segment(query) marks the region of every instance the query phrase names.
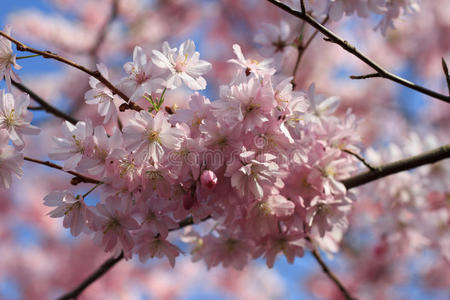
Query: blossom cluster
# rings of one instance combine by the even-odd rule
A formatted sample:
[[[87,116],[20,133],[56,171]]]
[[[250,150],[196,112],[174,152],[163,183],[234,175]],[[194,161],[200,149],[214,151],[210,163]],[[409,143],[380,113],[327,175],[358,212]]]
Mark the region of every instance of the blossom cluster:
[[[164,42],[162,51],[145,52],[139,47],[134,48],[133,61],[124,65],[126,76],[116,82],[134,101],[146,101],[145,109],[133,112],[121,131],[117,126],[109,134],[103,125],[94,127],[89,120],[72,125],[68,122],[63,123],[63,136],[54,138],[56,144],[49,154],[49,158],[63,161],[65,170],[87,173],[100,181],[100,201],[94,206],[87,205],[83,199],[90,194],[76,195],[67,190],[51,192],[45,199],[45,204],[56,208],[49,214],[53,217],[64,217],[64,225],[76,236],[82,232],[93,235],[106,251],[124,252],[126,259],[135,254],[143,261],[151,257],[166,257],[173,266],[181,249],[168,239],[170,230],[178,228],[181,221],[192,217],[194,224],[207,220],[211,228],[206,232],[198,232],[191,228],[182,239],[193,244],[192,251],[194,260],[204,259],[209,268],[220,264],[242,269],[250,259],[263,256],[271,268],[278,253],[284,254],[289,262],[302,255],[310,240],[327,240],[335,227],[346,229],[346,216],[352,206],[352,196],[339,181],[351,175],[356,168],[355,159],[348,151],[358,152],[359,135],[355,134],[356,120],[349,111],[343,121],[333,116],[339,102],[339,98],[316,95],[313,85],[307,93],[293,91],[292,78],[278,74],[268,61],[260,62],[245,57],[239,45],[232,46],[237,57],[228,61],[237,66],[237,71],[229,84],[221,86],[218,99],[211,101],[197,92],[176,105],[169,106],[171,91],[184,86],[195,91],[207,87],[203,75],[211,69],[211,64],[200,59],[192,41],[186,41],[177,49]],[[117,120],[115,97],[109,89],[95,79],[90,79],[91,89],[86,94],[87,104],[98,105],[98,111],[105,121]],[[108,79],[107,66],[99,65],[99,71]]]

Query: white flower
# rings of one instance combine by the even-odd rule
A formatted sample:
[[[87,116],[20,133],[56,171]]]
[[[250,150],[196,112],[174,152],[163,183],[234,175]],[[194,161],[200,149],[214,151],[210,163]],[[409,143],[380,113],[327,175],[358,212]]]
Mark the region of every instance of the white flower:
[[[263,24],[261,32],[256,35],[254,39],[255,42],[262,45],[264,49],[268,50],[266,54],[272,55],[278,53],[283,53],[287,47],[291,44],[293,39],[291,35],[290,25],[285,21],[281,20],[279,27],[272,24]]]
[[[177,54],[177,48],[171,48],[167,42],[163,42],[163,52],[153,50],[152,62],[160,68],[168,69],[171,73],[166,81],[166,86],[172,89],[181,86],[182,82],[189,88],[193,90],[202,90],[206,88],[206,80],[201,75],[209,72],[212,66],[209,62],[199,59],[200,53],[195,51],[195,44],[191,39],[181,44]]]
[[[1,36],[0,37],[0,79],[5,78],[7,85],[9,90],[11,90],[11,78],[17,81],[21,81],[12,69],[11,66],[12,64],[17,71],[22,68],[16,62],[16,58],[12,51],[11,42],[7,39]],[[11,27],[7,25],[4,29],[3,32],[10,36],[11,31]]]
[[[116,121],[117,117],[117,110],[114,101],[115,97],[109,88],[108,88],[102,83],[94,77],[90,77],[89,82],[92,89],[88,91],[85,95],[86,103],[93,105],[98,104],[98,113],[104,117],[104,124],[111,120]],[[103,77],[109,80],[108,70],[104,64],[98,64],[97,69],[99,70]]]
[[[130,101],[138,101],[146,93],[150,94],[153,92],[161,92],[164,80],[160,77],[165,71],[154,65],[147,57],[142,48],[137,46],[133,52],[133,62],[128,62],[123,66],[128,76],[120,80],[120,84],[124,89],[127,92],[131,94]]]
[[[23,174],[21,167],[23,160],[23,155],[15,150],[14,148],[8,145],[8,133],[4,130],[0,130],[0,188],[9,188],[11,183],[13,174],[20,178]]]
[[[57,145],[52,151],[49,155],[50,158],[56,160],[64,160],[64,170],[72,170],[76,168],[83,157],[84,152],[85,153],[88,143],[87,138],[92,136],[93,132],[92,125],[88,122],[79,121],[76,126],[66,121],[63,124],[63,138],[54,137],[54,141],[55,141]]]
[[[3,90],[0,94],[0,129],[5,129],[8,133],[11,140],[15,147],[20,151],[24,146],[24,142],[21,134],[30,135],[35,135],[39,133],[40,129],[30,124],[32,118],[32,114],[26,110],[30,102],[29,95],[27,94],[22,94],[18,97],[14,98],[13,94],[5,93]]]
[[[276,70],[271,67],[272,59],[267,59],[260,61],[253,59],[247,59],[245,58],[239,45],[234,43],[233,47],[233,51],[237,57],[237,59],[232,59],[228,60],[228,62],[236,64],[242,68],[236,76],[238,79],[243,72],[247,76],[254,74],[258,78],[262,77],[265,75],[273,75]]]

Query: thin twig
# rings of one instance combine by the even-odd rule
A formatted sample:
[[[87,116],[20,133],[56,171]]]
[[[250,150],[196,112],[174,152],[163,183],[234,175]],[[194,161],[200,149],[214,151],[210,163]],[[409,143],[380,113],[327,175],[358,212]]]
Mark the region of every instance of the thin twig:
[[[75,176],[76,177],[72,179],[71,183],[76,185],[77,184],[81,182],[88,183],[99,184],[102,182],[101,181],[86,176],[73,171],[66,171],[60,166],[51,162],[47,161],[43,161],[36,159],[28,157],[24,157],[24,160],[43,165],[56,169],[60,170]]]
[[[89,52],[92,56],[96,57],[98,51],[101,45],[102,45],[106,38],[109,27],[113,21],[114,21],[118,14],[118,0],[112,0],[111,9],[110,15],[106,21],[103,25],[99,32],[96,40],[94,44],[91,48]]]
[[[348,77],[351,79],[357,80],[362,79],[366,79],[370,78],[383,77],[380,74],[376,73],[369,73],[371,74],[361,75],[352,75]]]
[[[363,54],[347,41],[343,39],[317,21],[307,13],[294,10],[287,5],[277,0],[266,0],[269,2],[296,17],[303,20],[326,36],[328,41],[332,42],[339,45],[345,50],[358,58],[377,72],[382,77],[390,80],[414,90],[445,102],[450,103],[450,96],[445,95],[428,89],[396,75],[388,71]]]
[[[12,84],[17,88],[23,92],[27,93],[32,99],[41,105],[42,109],[43,109],[48,112],[73,124],[77,124],[78,120],[54,107],[27,87],[21,83],[12,80]],[[29,109],[31,109],[30,106]]]
[[[302,40],[298,41],[300,42],[298,46],[297,45],[298,55],[295,64],[293,74],[292,85],[293,83],[293,88],[295,88],[295,79],[298,68],[301,60],[306,50],[310,45],[313,40],[319,32],[320,31],[316,30],[314,32],[307,41],[304,46]],[[328,22],[329,18],[328,14],[322,22],[322,25],[324,25]],[[303,28],[302,26],[302,30],[303,32]]]
[[[61,62],[71,66],[95,78],[101,82],[107,87],[115,94],[121,97],[124,101],[134,105],[130,105],[131,108],[139,107],[138,105],[130,101],[129,97],[127,96],[102,75],[98,70],[91,70],[79,64],[59,55],[49,51],[38,50],[28,46],[21,42],[13,38],[2,31],[0,31],[0,35],[4,37],[12,42],[16,45],[18,51],[24,51],[39,54],[44,58],[53,59]]]
[[[370,164],[360,155],[352,151],[347,149],[343,149],[342,151],[351,155],[355,157],[368,168],[372,171],[376,171],[377,169],[378,168],[374,167]]]
[[[449,71],[445,60],[442,56],[442,65],[443,71],[445,76],[448,89],[449,93],[450,96],[450,78]]]
[[[88,286],[94,282],[103,275],[124,257],[124,253],[122,251],[118,257],[112,257],[107,260],[97,269],[89,276],[78,286],[74,289],[68,293],[58,298],[58,300],[63,300],[76,299]]]
[[[421,154],[416,156],[411,157],[393,162],[376,168],[376,170],[366,172],[341,181],[345,186],[348,189],[363,185],[372,181],[397,173],[415,168],[421,166],[434,163],[445,159],[450,158],[450,144],[449,144]]]

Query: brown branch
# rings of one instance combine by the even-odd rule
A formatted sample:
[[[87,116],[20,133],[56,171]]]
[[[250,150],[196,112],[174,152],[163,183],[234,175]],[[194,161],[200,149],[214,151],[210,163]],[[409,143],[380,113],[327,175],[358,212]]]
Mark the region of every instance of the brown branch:
[[[62,167],[58,165],[48,161],[43,161],[36,159],[28,157],[24,157],[24,160],[43,165],[56,169],[60,170],[75,176],[76,177],[72,178],[71,183],[75,185],[82,182],[87,183],[91,183],[98,184],[102,182],[100,181],[83,175],[73,171],[64,171]]]
[[[448,68],[446,63],[443,57],[442,58],[442,66],[443,70],[446,80],[447,86],[449,93],[450,96],[450,77]]]
[[[79,285],[71,291],[58,298],[58,300],[64,300],[75,299],[92,283],[103,275],[110,269],[119,261],[123,258],[123,253],[122,251],[118,258],[111,257],[106,261],[88,277]],[[193,218],[190,216],[183,220],[178,223],[179,227],[178,228],[169,230],[169,231],[173,231],[193,224]],[[210,218],[208,217],[202,220],[203,221]]]
[[[69,122],[73,124],[77,124],[78,120],[67,114],[63,112],[51,105],[27,87],[21,83],[12,80],[12,84],[17,88],[23,92],[27,93],[32,99],[41,105],[42,106],[38,109],[42,109],[49,113],[50,113]],[[29,107],[29,109],[33,109],[31,108]]]
[[[277,0],[266,0],[269,2],[296,17],[303,20],[326,36],[328,41],[332,42],[340,46],[345,50],[358,58],[373,69],[383,78],[385,78],[429,96],[441,100],[450,104],[450,97],[423,87],[396,75],[388,71],[363,54],[347,41],[343,39],[317,21],[307,13],[294,10],[287,5]]]
[[[450,158],[450,144],[449,144],[427,152],[423,153],[419,155],[400,160],[375,168],[375,169],[352,177],[341,181],[347,189],[351,189],[355,187],[360,186],[375,180],[397,173],[411,169],[428,164],[434,163],[445,159]]]
[[[16,46],[18,51],[24,51],[33,53],[41,55],[43,58],[52,59],[56,60],[73,67],[95,78],[101,82],[115,94],[119,96],[126,102],[132,103],[129,98],[121,91],[117,88],[108,80],[97,70],[91,70],[85,67],[55,53],[49,51],[45,51],[39,50],[29,47],[21,42],[13,38],[2,31],[0,31],[0,35],[14,43]],[[138,105],[133,103],[133,107],[139,107]]]
[[[370,164],[360,155],[354,152],[347,149],[343,149],[342,151],[351,155],[355,157],[368,168],[372,171],[376,171],[377,169],[378,168],[374,167]]]
[[[371,74],[362,75],[356,76],[358,75],[351,75],[350,78],[351,79],[357,80],[362,79],[374,78],[379,77],[383,77],[380,74],[376,73],[369,73]]]
[[[345,298],[347,300],[355,300],[347,290],[336,275],[334,274],[323,260],[318,250],[314,249],[312,252],[312,254],[321,267],[324,273],[334,282],[341,292]]]
[[[88,286],[94,282],[103,275],[124,257],[124,253],[122,251],[118,257],[112,257],[107,260],[97,269],[90,275],[78,286],[74,289],[68,293],[58,298],[58,300],[63,300],[76,299]]]
[[[113,21],[114,21],[118,14],[118,1],[120,0],[112,0],[110,15],[106,21],[103,25],[98,34],[98,36],[95,43],[94,44],[91,48],[89,52],[92,56],[96,57],[98,51],[101,45],[102,45],[106,38],[109,27]]]
[[[298,41],[300,42],[297,47],[298,53],[298,55],[295,64],[293,74],[292,85],[293,83],[293,88],[295,88],[295,79],[298,68],[301,60],[306,50],[310,45],[313,40],[319,32],[320,31],[316,30],[307,41],[305,45],[303,45],[303,41],[302,40]],[[329,18],[328,14],[324,19],[321,24],[324,25],[328,22]],[[303,31],[303,26],[302,29]]]

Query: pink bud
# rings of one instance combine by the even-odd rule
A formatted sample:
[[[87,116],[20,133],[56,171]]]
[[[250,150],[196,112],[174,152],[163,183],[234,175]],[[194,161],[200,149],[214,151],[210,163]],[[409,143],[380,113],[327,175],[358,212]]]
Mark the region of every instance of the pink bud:
[[[217,183],[218,179],[216,175],[213,171],[209,170],[205,170],[202,174],[200,178],[201,183],[202,187],[212,190],[214,189]]]

